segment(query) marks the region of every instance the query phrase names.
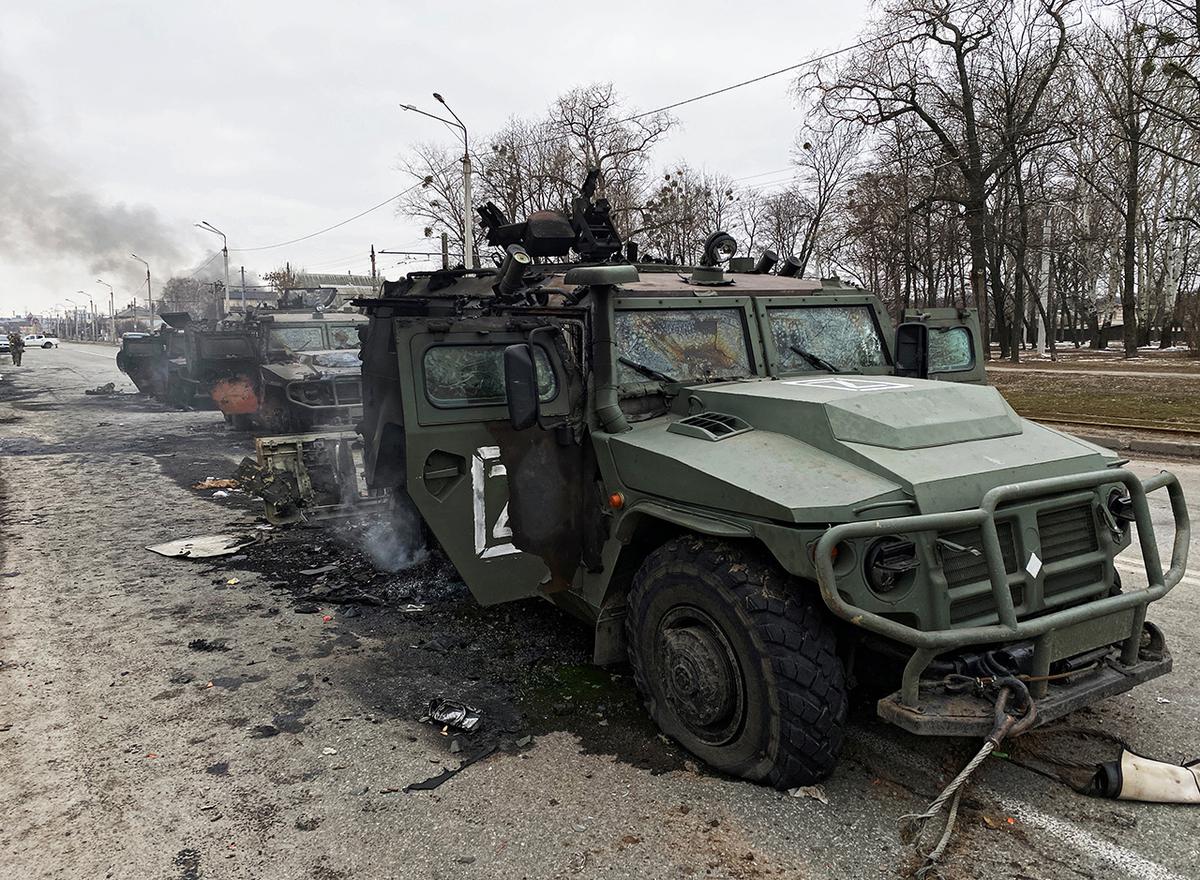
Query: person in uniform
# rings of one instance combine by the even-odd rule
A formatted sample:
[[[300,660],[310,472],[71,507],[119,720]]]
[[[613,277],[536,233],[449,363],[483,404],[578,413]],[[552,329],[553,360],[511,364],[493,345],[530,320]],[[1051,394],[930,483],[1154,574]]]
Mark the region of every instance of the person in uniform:
[[[11,355],[14,366],[21,366],[23,351],[25,346],[23,338],[19,333],[10,333],[9,338],[11,349]]]

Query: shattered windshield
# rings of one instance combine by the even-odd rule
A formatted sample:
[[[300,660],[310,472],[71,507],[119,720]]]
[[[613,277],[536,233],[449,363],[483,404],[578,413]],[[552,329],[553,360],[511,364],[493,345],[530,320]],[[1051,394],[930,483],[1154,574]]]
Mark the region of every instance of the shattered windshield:
[[[840,372],[859,372],[864,368],[882,366],[886,364],[880,332],[869,307],[864,305],[850,306],[815,306],[772,308],[768,310],[770,328],[774,341],[781,372],[821,372],[812,356],[833,366]]]
[[[617,365],[618,382],[622,384],[651,382],[648,371],[679,381],[752,376],[743,311],[738,308],[687,308],[682,309],[620,310],[615,315],[615,335],[620,359]]]
[[[304,360],[316,367],[333,368],[356,368],[360,366],[360,360],[357,352],[345,351],[333,351],[305,356]]]
[[[328,326],[331,349],[355,349],[359,348],[358,324],[334,324]]]
[[[273,350],[300,351],[310,351],[321,350],[326,347],[321,326],[299,326],[297,327],[278,327],[270,329],[269,340],[269,347]]]

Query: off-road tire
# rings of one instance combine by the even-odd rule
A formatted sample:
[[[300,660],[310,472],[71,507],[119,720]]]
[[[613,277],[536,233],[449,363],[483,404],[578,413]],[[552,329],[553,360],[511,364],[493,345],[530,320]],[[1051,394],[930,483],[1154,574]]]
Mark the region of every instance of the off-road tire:
[[[787,575],[763,552],[707,537],[687,536],[672,540],[648,556],[635,575],[627,601],[626,630],[630,662],[650,715],[663,731],[709,765],[730,774],[783,789],[815,783],[832,773],[842,746],[847,708],[845,674],[827,612],[814,593]],[[713,679],[713,671],[731,686],[716,686],[696,703],[694,682]],[[711,716],[728,719],[717,732],[706,726]],[[741,700],[728,696],[740,684]],[[719,632],[706,631],[713,624]]]

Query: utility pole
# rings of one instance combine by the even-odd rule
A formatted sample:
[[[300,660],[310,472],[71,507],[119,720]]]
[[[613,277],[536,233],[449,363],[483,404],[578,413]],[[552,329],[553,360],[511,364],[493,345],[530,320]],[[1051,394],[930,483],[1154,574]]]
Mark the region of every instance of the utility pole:
[[[112,310],[111,305],[113,301],[114,289],[112,285],[100,279],[96,279],[96,282],[108,287],[110,292],[110,311]],[[116,342],[115,329],[115,319],[114,317],[113,328],[113,341]]]
[[[401,104],[402,109],[413,111],[439,121],[460,130],[464,149],[463,160],[463,236],[464,266],[468,269],[476,268],[473,236],[472,169],[469,148],[469,140],[467,128],[441,94],[434,92],[433,97],[453,116],[453,121],[419,109],[410,104]]]
[[[244,265],[240,267],[241,283],[241,300],[243,313],[245,312],[246,304],[245,275],[245,270]]]
[[[370,247],[370,254],[371,276],[373,282],[377,276],[376,269],[376,253],[373,244]]]
[[[139,257],[135,254],[131,254],[131,257],[145,266],[146,270],[147,301],[148,307],[148,332],[153,332],[153,304],[151,282],[151,274],[148,262]]]
[[[441,251],[442,267],[445,271],[449,269],[449,250],[448,233],[442,232],[440,236],[441,244]]]
[[[222,250],[224,265],[224,279],[225,283],[224,292],[224,298],[228,300],[230,289],[229,256],[228,255],[227,240],[225,234],[213,226],[205,220],[200,221],[202,222],[193,225],[206,231],[219,235],[222,239],[223,244]],[[244,298],[244,288],[243,291],[243,312],[245,307]]]

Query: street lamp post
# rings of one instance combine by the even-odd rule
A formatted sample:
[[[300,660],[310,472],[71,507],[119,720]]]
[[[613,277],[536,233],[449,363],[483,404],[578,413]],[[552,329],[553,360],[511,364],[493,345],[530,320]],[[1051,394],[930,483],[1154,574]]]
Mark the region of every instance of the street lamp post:
[[[68,322],[68,335],[74,338],[78,333],[78,304],[73,300],[64,297],[64,300],[72,305],[72,309],[71,318]],[[76,293],[83,293],[81,290]]]
[[[203,220],[199,223],[193,224],[197,227],[220,236],[223,243],[222,250],[224,262],[224,298],[228,300],[230,286],[229,263],[227,240],[225,234],[212,225],[207,220]],[[245,312],[244,287],[243,289],[242,307]]]
[[[150,268],[148,262],[132,253],[131,257],[145,266],[146,270],[147,299],[148,311],[148,332],[153,332],[153,305]]]
[[[112,332],[112,341],[116,343],[116,329],[115,320],[114,297],[114,289],[112,285],[100,279],[96,279],[97,282],[109,288],[110,292],[110,313]]]
[[[464,149],[463,160],[463,207],[464,263],[467,269],[476,269],[473,236],[472,180],[472,171],[467,128],[441,94],[434,92],[433,96],[452,116],[453,120],[424,111],[410,104],[401,104],[402,109],[413,111],[458,129],[461,133]]]

